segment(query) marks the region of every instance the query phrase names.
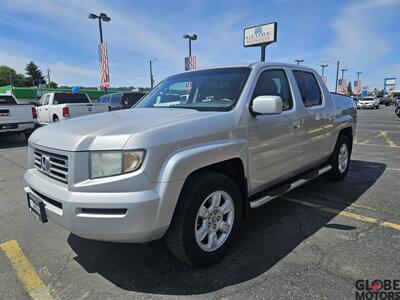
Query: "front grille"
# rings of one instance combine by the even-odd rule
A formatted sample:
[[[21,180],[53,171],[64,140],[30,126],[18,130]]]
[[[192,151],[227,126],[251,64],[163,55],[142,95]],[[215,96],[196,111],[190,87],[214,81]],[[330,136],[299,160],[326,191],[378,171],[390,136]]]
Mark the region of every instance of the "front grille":
[[[68,157],[63,155],[56,154],[43,151],[34,148],[34,164],[37,170],[57,180],[67,183],[68,181]]]

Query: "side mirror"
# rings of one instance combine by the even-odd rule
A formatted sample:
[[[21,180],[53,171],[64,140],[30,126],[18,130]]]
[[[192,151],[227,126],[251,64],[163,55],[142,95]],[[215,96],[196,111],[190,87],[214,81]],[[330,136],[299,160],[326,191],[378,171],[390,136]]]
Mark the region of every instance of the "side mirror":
[[[271,115],[280,114],[282,111],[282,100],[280,96],[257,96],[257,97],[253,99],[253,100],[251,108],[252,112],[256,114],[267,115]]]

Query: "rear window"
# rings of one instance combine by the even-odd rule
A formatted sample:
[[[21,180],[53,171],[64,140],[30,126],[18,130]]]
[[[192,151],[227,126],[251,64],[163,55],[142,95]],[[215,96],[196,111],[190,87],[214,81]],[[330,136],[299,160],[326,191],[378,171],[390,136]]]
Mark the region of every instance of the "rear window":
[[[133,105],[145,95],[145,93],[127,93],[123,95],[123,102],[124,108],[132,107]]]
[[[58,104],[77,103],[91,103],[85,93],[57,93],[55,95],[54,93],[53,104]]]
[[[17,103],[14,98],[13,96],[9,95],[0,95],[0,105],[13,105],[17,104]]]

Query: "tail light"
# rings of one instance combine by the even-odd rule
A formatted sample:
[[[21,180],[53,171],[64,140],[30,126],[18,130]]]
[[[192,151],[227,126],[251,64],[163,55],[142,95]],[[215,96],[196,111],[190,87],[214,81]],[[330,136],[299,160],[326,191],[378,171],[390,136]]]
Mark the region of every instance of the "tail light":
[[[111,106],[108,106],[108,111],[112,111],[112,110]]]
[[[63,107],[62,112],[64,118],[69,117],[69,108],[67,107]]]
[[[35,107],[32,107],[32,115],[33,119],[37,119],[37,112]]]

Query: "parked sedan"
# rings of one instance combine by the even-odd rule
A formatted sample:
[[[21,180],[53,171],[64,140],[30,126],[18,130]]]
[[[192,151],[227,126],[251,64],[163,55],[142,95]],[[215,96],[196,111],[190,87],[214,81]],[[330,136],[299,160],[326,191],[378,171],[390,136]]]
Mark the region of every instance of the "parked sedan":
[[[107,103],[109,107],[110,112],[111,111],[130,108],[140,100],[145,94],[146,93],[140,92],[128,92],[126,93],[116,93],[104,95],[99,98],[98,102],[101,103]]]

